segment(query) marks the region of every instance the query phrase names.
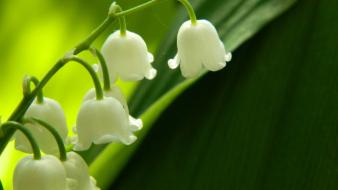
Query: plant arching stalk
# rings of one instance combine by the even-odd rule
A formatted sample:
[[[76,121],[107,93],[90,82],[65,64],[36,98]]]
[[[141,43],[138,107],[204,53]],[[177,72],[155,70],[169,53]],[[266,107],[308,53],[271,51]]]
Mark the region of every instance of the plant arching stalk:
[[[76,46],[74,51],[74,55],[76,55],[89,48],[90,46],[93,42],[108,26],[114,22],[116,18],[111,16],[108,16],[99,27],[92,32],[85,40]]]
[[[102,54],[97,48],[91,47],[89,50],[94,56],[98,58],[102,71],[104,85],[103,89],[106,91],[109,91],[111,89],[110,80],[110,76],[108,68],[108,66],[105,59]]]
[[[192,6],[188,0],[178,0],[179,2],[183,4],[183,5],[186,9],[188,13],[192,24],[195,25],[197,24],[197,19],[196,15]]]
[[[167,0],[150,0],[150,1],[130,9],[117,13],[108,14],[107,18],[83,41],[77,45],[71,53],[71,55],[76,55],[89,48],[93,42],[98,36],[102,34],[103,31],[119,17],[128,15],[139,11],[152,6],[158,3],[166,1]],[[23,98],[15,110],[11,115],[8,120],[11,121],[20,121],[31,104],[35,98],[40,92],[42,89],[48,82],[68,61],[66,57],[59,60],[48,72],[40,82],[38,86],[28,95],[23,97]],[[3,151],[14,133],[16,129],[15,128],[11,128],[5,131],[0,127],[0,134],[2,134],[0,137],[0,156]],[[98,95],[100,97],[100,91]]]
[[[151,0],[147,2],[140,5],[127,10],[116,13],[117,12],[110,13],[108,16],[100,26],[96,29],[82,42],[76,46],[74,51],[74,55],[76,55],[89,48],[93,41],[111,24],[118,18],[129,15],[142,10],[146,8],[150,7],[158,3],[168,1],[166,0]]]
[[[60,156],[60,160],[63,161],[67,160],[67,154],[62,137],[60,135],[53,126],[48,123],[43,121],[36,118],[26,118],[22,121],[25,123],[36,123],[40,125],[46,129],[52,134],[56,141],[58,145]]]
[[[49,81],[59,70],[69,62],[72,61],[79,63],[87,69],[87,70],[91,75],[95,85],[97,92],[97,99],[102,99],[103,97],[102,87],[96,74],[92,67],[81,59],[74,56],[69,56],[67,57],[62,59],[57,62],[54,66],[45,76],[40,82],[36,88],[27,96],[25,96],[12,114],[9,119],[9,121],[21,121],[25,113],[37,95]],[[4,133],[2,137],[0,137],[0,154],[2,153],[8,142],[16,130],[12,128],[9,129],[5,131],[1,131]],[[0,130],[4,130],[1,127]]]
[[[103,91],[101,86],[100,81],[94,70],[91,66],[90,64],[89,64],[85,61],[75,56],[70,56],[72,57],[66,58],[67,63],[71,61],[77,62],[78,63],[82,65],[89,73],[90,74],[94,84],[96,92],[96,99],[99,100],[103,99]]]
[[[121,36],[125,36],[127,31],[126,18],[125,18],[126,16],[124,15],[122,15],[118,17],[119,19],[120,30],[120,34]],[[116,14],[123,11],[123,9],[121,8],[122,7],[116,4],[113,4],[111,8],[112,11],[115,11],[115,13],[113,12],[112,14]]]
[[[116,17],[125,16],[132,14],[141,10],[145,9],[154,5],[158,3],[167,1],[169,0],[151,0],[138,6],[136,6],[127,10],[120,12],[116,13],[115,15]]]
[[[23,88],[24,96],[26,96],[30,94],[31,93],[31,89],[30,86],[31,82],[34,83],[35,87],[39,85],[39,81],[36,77],[32,76],[25,76],[23,80]],[[42,104],[44,100],[43,93],[42,89],[37,95],[37,103]]]
[[[120,32],[121,36],[126,36],[127,31],[127,27],[126,20],[125,16],[120,16],[122,17],[119,17],[120,28]]]
[[[41,154],[40,149],[37,142],[34,138],[31,132],[21,124],[17,122],[10,121],[3,124],[2,123],[1,129],[5,131],[8,130],[12,129],[19,130],[26,136],[31,145],[33,151],[33,155],[35,160],[40,160],[41,158]]]

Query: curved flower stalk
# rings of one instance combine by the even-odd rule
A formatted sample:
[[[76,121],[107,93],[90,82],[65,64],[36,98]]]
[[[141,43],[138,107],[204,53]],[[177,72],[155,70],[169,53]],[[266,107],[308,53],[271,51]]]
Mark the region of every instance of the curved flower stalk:
[[[29,118],[38,118],[52,125],[62,138],[64,141],[67,137],[68,131],[65,116],[63,111],[59,103],[49,98],[44,98],[43,102],[39,103],[35,100],[32,104],[28,109],[24,116],[24,117]],[[37,140],[40,146],[42,151],[48,154],[52,154],[57,155],[58,153],[58,146],[54,139],[53,135],[47,130],[43,127],[39,126],[39,124],[35,123],[26,123],[25,127],[29,129]],[[27,153],[31,153],[32,151],[28,141],[24,135],[19,131],[15,135],[15,145],[16,149],[20,150]]]
[[[100,188],[96,187],[96,183],[95,179],[88,174],[88,167],[86,163],[82,158],[81,156],[74,152],[68,152],[67,155],[67,160],[63,162],[63,165],[66,171],[68,189],[66,190],[100,190]]]
[[[66,173],[64,168],[60,160],[55,157],[51,155],[46,155],[39,160],[33,159],[32,155],[22,158],[16,167],[14,174],[13,180],[13,184],[14,190],[50,190],[51,188],[54,190],[66,190]]]
[[[107,61],[109,73],[111,78],[111,82],[115,82],[118,77],[125,81],[138,81],[146,78],[150,80],[154,78],[157,74],[157,71],[153,68],[151,64],[154,60],[154,58],[152,54],[147,51],[147,46],[142,37],[135,33],[127,31],[122,35],[120,31],[116,31],[108,37],[103,46],[101,51],[106,61]],[[99,65],[99,72],[101,72],[101,69]]]
[[[200,75],[203,71],[207,70],[212,71],[217,71],[225,67],[227,62],[231,60],[232,54],[226,51],[223,42],[221,41],[215,28],[209,21],[205,20],[197,20],[194,22],[190,21],[186,21],[180,28],[178,33],[177,42],[178,52],[174,59],[169,59],[168,64],[171,69],[176,69],[180,64],[181,71],[183,76],[187,78],[191,78]]]
[[[129,110],[127,102],[120,88],[116,85],[111,85],[110,90],[104,90],[104,96],[109,97],[115,98],[117,100],[121,103],[125,111],[125,113],[129,118],[129,126],[131,131],[137,131],[143,128],[143,123],[141,119],[137,119],[129,115]],[[90,89],[84,97],[83,101],[85,102],[85,101],[89,100],[94,99],[96,95],[95,90],[96,89]]]
[[[13,183],[14,190],[47,190],[51,189],[51,187],[55,190],[65,190],[67,186],[66,185],[66,173],[61,161],[54,156],[50,155],[44,156],[42,158],[39,146],[36,140],[28,129],[21,124],[13,121],[9,121],[1,125],[1,131],[8,131],[9,129],[13,129],[20,130],[27,139],[28,140],[33,151],[33,156],[28,156],[21,159],[16,167],[14,172]]]
[[[81,156],[74,152],[67,153],[64,144],[63,140],[59,133],[55,129],[54,127],[44,121],[34,118],[27,118],[22,122],[29,123],[37,123],[43,127],[50,132],[53,136],[55,141],[57,142],[60,154],[60,160],[61,160],[66,173],[66,179],[64,179],[66,182],[67,190],[100,190],[96,186],[96,182],[94,178],[90,177],[88,173],[88,167],[86,163]]]
[[[76,131],[78,135],[77,143],[75,145],[74,150],[80,151],[88,149],[92,143],[97,144],[103,144],[113,142],[121,142],[124,144],[129,145],[133,143],[137,138],[132,132],[134,132],[130,128],[128,115],[122,105],[117,99],[110,97],[105,97],[101,100],[91,99],[83,102],[78,115],[76,125]]]

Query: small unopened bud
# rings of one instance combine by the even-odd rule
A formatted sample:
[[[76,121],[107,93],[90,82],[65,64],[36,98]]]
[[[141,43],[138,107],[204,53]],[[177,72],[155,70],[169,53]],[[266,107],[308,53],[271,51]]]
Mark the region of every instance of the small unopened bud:
[[[122,11],[122,8],[115,2],[113,2],[110,7],[109,10],[109,11],[108,15],[113,17],[114,15],[115,17],[115,14]]]

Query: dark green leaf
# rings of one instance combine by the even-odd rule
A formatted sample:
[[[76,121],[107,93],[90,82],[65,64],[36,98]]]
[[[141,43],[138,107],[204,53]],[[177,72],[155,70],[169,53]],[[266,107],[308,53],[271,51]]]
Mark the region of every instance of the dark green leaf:
[[[338,40],[337,36],[338,22],[336,23],[338,2],[333,0],[303,0],[295,8],[266,28],[235,53],[234,60],[227,69],[217,73],[208,75],[177,99],[159,119],[130,162],[111,189],[120,190],[134,189],[189,190],[221,189],[240,190],[338,190],[338,114]]]
[[[193,1],[200,18],[205,18],[210,20],[215,24],[219,31],[222,38],[228,46],[228,49],[233,50],[253,35],[264,25],[284,11],[294,3],[294,0],[283,1],[279,0],[251,0],[231,1],[217,0],[211,1],[203,0]],[[185,89],[196,81],[184,81],[179,71],[169,71],[167,64],[167,60],[176,54],[176,37],[178,29],[182,23],[186,18],[186,13],[182,10],[178,17],[168,36],[158,51],[155,65],[159,71],[158,76],[154,81],[143,81],[136,90],[130,104],[133,115],[138,115],[142,114],[142,118],[145,123],[145,129],[138,135],[141,139],[145,135],[152,125],[151,125],[165,108]],[[118,145],[109,145],[91,166],[91,172],[98,180],[99,186],[105,189],[110,182],[116,177],[133,152],[137,148],[137,144],[128,148]]]
[[[209,20],[215,25],[220,33],[221,38],[223,38],[228,50],[233,50],[253,35],[264,25],[291,6],[296,0],[215,0],[211,1],[205,0],[196,0],[192,1],[195,5],[198,16]],[[168,91],[183,81],[179,70],[174,71],[170,71],[167,65],[167,60],[175,56],[176,52],[176,38],[177,32],[182,22],[186,20],[186,14],[184,10],[182,10],[178,17],[168,36],[165,41],[159,49],[156,57],[155,64],[159,72],[156,80],[142,82],[135,91],[134,95],[131,99],[130,108],[134,115],[140,115],[152,104]]]

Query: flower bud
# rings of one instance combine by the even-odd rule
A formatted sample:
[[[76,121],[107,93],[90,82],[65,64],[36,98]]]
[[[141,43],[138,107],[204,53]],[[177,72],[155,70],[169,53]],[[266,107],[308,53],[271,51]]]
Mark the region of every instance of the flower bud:
[[[56,130],[64,140],[67,138],[68,130],[64,113],[59,103],[54,100],[45,97],[43,103],[37,103],[35,100],[32,104],[28,109],[24,117],[31,117],[36,118],[48,123],[56,129]],[[37,141],[42,151],[48,154],[52,154],[57,155],[58,153],[58,147],[56,142],[52,134],[46,129],[38,124],[28,123],[24,125],[30,130]],[[16,149],[20,150],[27,153],[33,153],[29,142],[25,136],[19,131],[14,135],[16,140],[15,145]]]
[[[55,157],[51,155],[42,156],[41,160],[34,160],[32,156],[28,156],[20,160],[18,164],[15,169],[13,180],[13,184],[14,190],[51,190],[49,189],[58,190],[66,190],[66,173],[64,168],[60,160]]]
[[[76,125],[76,131],[78,134],[78,139],[74,149],[75,150],[79,151],[88,149],[92,143],[97,144],[103,144],[113,142],[121,142],[127,145],[132,144],[137,138],[133,134],[129,124],[129,119],[127,114],[121,103],[117,99],[110,97],[105,97],[101,100],[91,99],[84,102],[83,103],[78,114]]]
[[[88,167],[86,163],[82,158],[81,156],[74,152],[70,152],[68,153],[67,154],[67,160],[63,162],[64,167],[66,171],[67,180],[68,186],[68,190],[99,190],[98,186],[97,188],[95,179],[88,175]]]
[[[127,31],[125,35],[121,35],[120,31],[117,31],[110,35],[103,45],[102,49],[102,53],[106,61],[111,79],[111,82],[114,82],[119,76],[122,80],[129,81],[138,81],[143,79],[144,77],[150,80],[156,76],[157,72],[151,65],[154,59],[152,54],[148,52],[146,44],[142,38],[135,33]],[[99,72],[102,72],[100,66],[99,67]]]
[[[209,21],[205,20],[199,20],[194,24],[190,21],[186,21],[180,28],[178,34],[177,40],[178,52],[174,59],[169,59],[168,64],[171,69],[176,69],[180,64],[181,71],[183,76],[187,78],[195,77],[202,73],[202,72],[206,70],[213,71],[217,71],[225,67],[227,62],[231,61],[231,53],[226,52],[223,42],[221,41],[215,28]]]

